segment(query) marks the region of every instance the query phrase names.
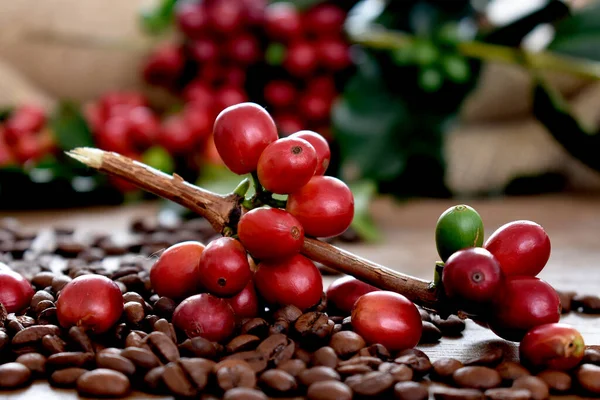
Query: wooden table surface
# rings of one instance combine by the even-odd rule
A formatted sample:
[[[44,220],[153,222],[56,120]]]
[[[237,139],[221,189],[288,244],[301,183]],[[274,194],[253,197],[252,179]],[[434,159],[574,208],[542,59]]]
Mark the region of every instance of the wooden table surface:
[[[600,287],[600,196],[579,197],[561,195],[465,201],[476,208],[483,218],[487,238],[496,228],[509,221],[520,219],[528,219],[539,223],[545,228],[551,239],[552,253],[548,264],[539,276],[560,290],[572,290],[582,294],[598,295]],[[437,258],[434,240],[434,229],[438,217],[447,208],[462,201],[454,200],[414,200],[406,202],[395,202],[389,199],[380,199],[373,204],[373,211],[377,223],[385,237],[379,244],[347,244],[342,247],[356,254],[387,266],[418,277],[429,279],[432,275],[434,262]],[[29,229],[37,229],[51,226],[67,226],[88,231],[111,232],[126,230],[131,219],[142,217],[154,218],[157,209],[155,202],[117,207],[103,207],[81,210],[34,212],[0,212],[0,217],[9,216],[17,218]],[[492,343],[502,346],[510,357],[515,357],[517,347],[513,343],[503,341],[487,330],[469,321],[463,337],[456,339],[443,339],[436,345],[420,346],[433,359],[450,356],[463,360],[474,356]],[[0,393],[1,399],[23,399],[27,398],[62,399],[78,398],[73,391],[50,389],[46,382],[37,382],[30,387],[16,392]],[[571,314],[563,317],[563,321],[571,324],[579,329],[588,345],[600,345],[600,317]],[[135,393],[131,398],[160,398]],[[329,284],[333,278],[326,277],[325,284]]]

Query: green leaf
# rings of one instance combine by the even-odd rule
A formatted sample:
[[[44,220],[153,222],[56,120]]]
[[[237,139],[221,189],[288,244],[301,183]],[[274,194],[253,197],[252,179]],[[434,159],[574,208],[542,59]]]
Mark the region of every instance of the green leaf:
[[[351,226],[358,234],[362,239],[368,242],[373,242],[381,239],[381,235],[372,218],[370,211],[370,207],[371,201],[377,193],[377,187],[374,181],[367,180],[363,180],[350,183],[349,186],[354,196],[355,211],[353,220]]]
[[[63,102],[58,108],[50,123],[50,126],[57,140],[58,145],[61,149],[66,151],[78,147],[93,147],[94,143],[91,131],[87,123],[76,104],[69,102]]]
[[[600,61],[600,3],[593,1],[590,5],[580,9],[556,25],[555,37],[548,47],[549,50],[576,57],[585,58]]]
[[[174,17],[174,13],[177,0],[157,0],[158,4],[154,7],[142,9],[140,13],[140,25],[145,32],[153,35],[157,35],[167,30],[171,25]]]
[[[600,133],[592,130],[585,126],[572,115],[568,106],[560,94],[547,85],[541,78],[538,78],[534,90],[534,98],[533,111],[535,116],[564,148],[576,158],[590,167],[600,171],[600,157],[597,156],[600,151]]]
[[[267,48],[265,54],[265,60],[269,65],[278,66],[282,64],[285,58],[286,52],[286,47],[279,43],[271,43]]]
[[[9,118],[14,109],[13,107],[2,107],[4,108],[0,108],[0,122],[2,122]]]
[[[211,191],[221,194],[227,194],[233,192],[241,181],[245,178],[251,176],[241,176],[232,172],[226,167],[222,165],[206,164],[203,165],[196,183],[196,185],[205,189]],[[247,193],[247,197],[254,195],[254,190],[251,186]]]
[[[171,155],[163,148],[159,146],[154,146],[146,150],[142,155],[142,162],[148,165],[165,173],[170,174],[174,172],[175,168],[175,163]]]

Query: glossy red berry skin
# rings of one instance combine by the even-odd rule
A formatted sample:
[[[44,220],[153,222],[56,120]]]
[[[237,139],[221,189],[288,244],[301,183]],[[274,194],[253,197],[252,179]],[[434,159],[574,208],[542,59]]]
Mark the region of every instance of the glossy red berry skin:
[[[331,157],[331,153],[329,145],[326,139],[322,136],[315,132],[307,130],[302,130],[296,132],[289,136],[291,138],[300,138],[305,140],[309,142],[315,149],[317,156],[317,166],[315,171],[315,175],[324,175],[329,165]]]
[[[175,15],[178,27],[184,35],[191,38],[195,38],[200,36],[206,32],[208,24],[208,17],[204,8],[201,3],[179,2],[177,6]]]
[[[320,301],[323,290],[322,278],[320,273],[312,261],[301,255],[296,255],[289,258],[277,260],[261,262],[258,266],[258,270],[255,274],[255,284],[259,294],[271,305],[294,305],[303,310],[307,309],[315,305]]]
[[[248,261],[246,250],[239,241],[230,237],[221,237],[209,243],[201,256],[198,272],[202,285],[210,293],[220,296],[232,296],[240,292],[248,283],[251,279],[252,275]]]
[[[213,129],[214,141],[219,154],[229,169],[240,176],[256,170],[259,158],[265,148],[271,143],[278,139],[277,129],[273,120],[264,108],[254,103],[242,103],[224,109],[216,118]]]
[[[345,276],[335,280],[328,288],[326,292],[327,296],[328,304],[334,307],[338,310],[348,315],[352,312],[352,309],[356,300],[365,294],[379,290],[379,289],[355,278],[351,276]]]
[[[182,115],[174,115],[167,117],[163,122],[158,137],[158,141],[170,154],[180,154],[188,152],[196,143],[196,138],[193,131],[185,120]]]
[[[572,369],[578,365],[584,357],[585,347],[584,339],[578,331],[570,325],[559,323],[553,323],[538,326],[530,330],[524,337],[519,346],[519,353],[521,363],[533,369],[540,370],[544,369],[561,370],[566,371]]]
[[[345,11],[333,4],[319,4],[304,15],[303,22],[304,28],[310,33],[319,37],[339,35],[342,31],[344,22],[346,17]]]
[[[2,303],[8,313],[16,313],[28,307],[34,294],[34,291],[30,283],[21,275],[13,270],[5,264],[0,263],[0,303]]]
[[[294,102],[297,92],[295,87],[291,82],[280,80],[274,80],[269,82],[265,85],[264,92],[265,100],[274,107],[281,108],[285,108],[291,106]]]
[[[244,289],[233,297],[225,299],[231,306],[238,320],[245,318],[252,318],[258,316],[259,306],[259,301],[253,281],[251,279]]]
[[[503,275],[499,265],[492,254],[482,248],[473,247],[455,252],[447,261],[443,269],[442,280],[446,295],[450,298],[468,302],[483,303],[490,302],[496,295],[502,283]]]
[[[288,48],[283,64],[284,68],[292,75],[296,77],[307,77],[313,74],[318,65],[318,57],[315,45],[307,42],[299,41],[291,44]]]
[[[269,37],[278,41],[286,42],[300,37],[302,33],[302,23],[300,15],[292,3],[282,2],[280,3],[275,3],[268,6],[265,11],[265,29]]]
[[[492,318],[489,322],[490,329],[499,336],[509,341],[520,341],[529,330],[540,325],[559,322],[561,307],[560,300],[555,290],[547,283],[535,277],[521,276],[507,276],[504,280],[493,302]]]
[[[304,227],[306,235],[325,238],[342,234],[350,225],[354,215],[354,201],[353,194],[345,183],[336,178],[324,176],[315,176],[304,186],[299,190],[289,195],[287,203],[286,210],[296,217]]]
[[[238,226],[238,237],[248,252],[254,257],[261,260],[265,259],[284,258],[292,256],[299,253],[304,241],[304,229],[297,219],[286,211],[274,208],[256,208],[243,215],[240,220]]]
[[[152,267],[150,273],[150,278],[154,292],[160,296],[168,297],[176,300],[185,298],[197,293],[201,288],[200,279],[198,274],[198,270],[201,256],[205,249],[205,247],[202,243],[194,241],[189,241],[176,244],[166,249]]]
[[[222,342],[229,338],[233,333],[235,328],[235,315],[231,307],[226,300],[205,293],[192,296],[186,299],[178,305],[173,314],[173,322],[174,326],[181,330],[190,338],[200,336],[208,340],[216,342]]]
[[[316,151],[312,145],[306,140],[299,138],[288,138],[279,139],[267,146],[260,156],[257,169],[259,180],[266,189],[274,193],[283,194],[288,194],[296,191],[308,183],[313,176],[315,172],[317,164],[317,156]]]
[[[122,294],[117,284],[108,278],[101,275],[90,274],[80,276],[72,280],[61,290],[56,304],[58,321],[63,328],[77,326],[98,334],[108,331],[119,319],[123,310],[123,299]]]
[[[351,316],[352,326],[356,332],[364,338],[366,342],[371,344],[380,343],[391,352],[412,348],[419,342],[422,331],[422,321],[418,310],[414,304],[405,297],[397,293],[386,291],[375,291],[361,296],[354,305]]]
[[[541,226],[531,221],[513,221],[497,229],[489,238],[483,246],[494,255],[500,264],[505,275],[510,276],[519,275],[536,276],[545,266],[550,256],[551,248],[549,237]]]

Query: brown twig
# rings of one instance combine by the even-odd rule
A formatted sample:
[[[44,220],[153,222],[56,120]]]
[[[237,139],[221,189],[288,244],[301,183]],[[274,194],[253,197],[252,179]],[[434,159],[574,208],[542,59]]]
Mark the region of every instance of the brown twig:
[[[241,204],[242,197],[235,194],[224,196],[213,193],[188,183],[176,174],[170,176],[148,166],[118,154],[92,148],[76,148],[66,154],[90,167],[126,180],[147,191],[177,203],[204,217],[211,223],[215,230],[222,233],[229,227],[234,228],[242,212]],[[381,289],[393,291],[402,294],[412,301],[426,308],[440,311],[448,306],[438,300],[436,291],[431,289],[429,282],[404,274],[369,261],[317,239],[306,238],[301,252],[309,258],[338,271],[355,277]]]

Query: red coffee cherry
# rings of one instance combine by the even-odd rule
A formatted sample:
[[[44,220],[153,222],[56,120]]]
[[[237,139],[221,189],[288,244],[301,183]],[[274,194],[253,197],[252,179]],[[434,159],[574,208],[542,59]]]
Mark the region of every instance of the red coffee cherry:
[[[16,313],[28,307],[34,294],[34,291],[30,283],[20,274],[14,271],[4,263],[0,263],[0,303],[2,303],[8,313]]]
[[[530,330],[524,337],[519,346],[520,362],[529,367],[535,369],[569,370],[577,366],[583,358],[585,350],[585,345],[584,340],[580,333],[574,328],[566,324],[555,323],[538,326]]]
[[[146,61],[142,73],[145,81],[151,84],[169,87],[174,86],[182,73],[185,63],[185,58],[180,47],[169,45],[160,47],[153,52]]]
[[[206,11],[201,3],[183,2],[179,2],[177,5],[175,14],[178,27],[184,35],[191,38],[195,38],[200,36],[206,32],[208,24],[208,18]]]
[[[536,276],[545,266],[550,256],[551,246],[548,236],[542,227],[537,223],[530,221],[513,221],[502,226],[495,231],[483,246],[492,253],[498,261],[505,275],[509,276],[516,275],[521,275]]]
[[[122,116],[114,116],[107,120],[98,136],[98,143],[101,148],[108,151],[112,151],[123,154],[131,152],[132,146],[130,132],[131,125],[128,119]]]
[[[507,276],[504,280],[493,302],[492,318],[489,322],[490,329],[499,336],[507,340],[520,341],[529,330],[540,325],[559,322],[561,307],[560,300],[555,290],[546,282],[534,277],[524,276]]]
[[[225,86],[218,89],[215,93],[215,104],[218,110],[223,110],[228,107],[243,103],[247,101],[247,97],[246,93],[242,88],[234,86]]]
[[[326,119],[330,116],[330,112],[333,99],[316,92],[306,92],[301,98],[299,104],[301,114],[307,119],[311,121],[322,121]]]
[[[250,280],[244,289],[233,297],[225,299],[233,309],[235,316],[239,319],[256,317],[258,315],[259,305],[258,297],[254,286],[254,282]]]
[[[185,87],[183,93],[183,97],[186,102],[192,102],[199,105],[210,106],[213,104],[213,92],[209,85],[205,82],[201,80],[194,80]]]
[[[20,137],[38,132],[43,127],[46,122],[46,117],[45,112],[42,108],[35,105],[22,105],[15,110],[5,123],[6,133],[9,139],[15,139]]]
[[[328,304],[345,313],[350,314],[356,300],[367,293],[380,290],[379,289],[355,278],[351,276],[344,276],[334,281],[328,288],[326,292],[327,296]]]
[[[317,304],[320,300],[323,290],[322,278],[320,273],[312,261],[301,255],[296,255],[289,258],[270,261],[264,261],[259,264],[258,270],[255,274],[255,284],[259,293],[269,304],[276,305],[294,305],[299,308],[305,310]]]
[[[483,303],[490,302],[496,295],[502,283],[503,276],[499,265],[492,254],[488,251],[482,248],[475,247],[458,251],[451,256],[447,261],[443,269],[442,280],[445,292],[448,297],[468,302]]]
[[[259,158],[265,148],[272,142],[278,139],[277,129],[273,120],[264,108],[254,103],[242,103],[224,109],[216,118],[213,129],[214,141],[219,154],[229,169],[238,175],[242,175],[256,170]]]
[[[221,237],[209,243],[201,256],[198,270],[198,274],[201,283],[207,291],[213,294],[221,296],[231,296],[237,294],[245,287],[252,277],[245,248],[242,245],[239,241],[230,237]]]
[[[329,165],[331,157],[331,154],[328,142],[324,137],[315,132],[308,130],[301,130],[289,136],[291,138],[299,138],[303,139],[307,141],[315,148],[317,156],[317,166],[315,171],[315,175],[324,175]]]
[[[354,214],[354,199],[352,193],[346,184],[337,178],[322,176],[315,176],[304,186],[299,190],[289,195],[287,203],[286,210],[296,217],[303,226],[307,235],[318,237],[331,237],[343,233],[351,224]]]
[[[174,326],[181,330],[190,338],[200,336],[208,340],[216,342],[223,342],[229,338],[233,333],[235,328],[235,315],[231,307],[226,300],[219,298],[209,294],[200,294],[189,297],[178,305],[173,314],[173,322]]]
[[[228,56],[233,62],[245,65],[249,65],[257,62],[261,56],[261,51],[260,44],[256,37],[250,33],[242,33],[236,36],[235,36],[228,41],[225,46],[225,50]]]
[[[277,124],[277,126],[281,132],[283,136],[288,136],[295,132],[303,129],[303,122],[300,117],[293,113],[283,113],[281,114],[276,114],[274,118]]]
[[[157,295],[176,299],[182,299],[197,293],[201,287],[198,271],[201,256],[205,249],[205,247],[202,243],[194,241],[188,241],[176,244],[166,249],[152,267],[150,273],[150,279],[154,290]]]
[[[275,40],[284,42],[298,38],[302,33],[302,23],[300,15],[292,3],[282,2],[270,4],[265,11],[265,29],[269,37]]]
[[[197,143],[205,141],[211,133],[213,120],[212,115],[212,111],[205,105],[191,102],[186,104],[182,112],[184,120],[188,126]]]
[[[422,331],[422,323],[419,311],[413,303],[405,297],[397,293],[386,291],[375,291],[361,296],[354,305],[351,316],[352,325],[356,332],[364,338],[367,343],[380,343],[390,351],[397,351],[412,348],[419,342]]]
[[[215,41],[206,37],[202,37],[191,41],[188,44],[188,51],[191,57],[192,58],[200,63],[209,63],[213,62],[217,60],[219,55],[219,49]]]
[[[333,4],[319,4],[306,13],[303,19],[303,27],[309,32],[317,36],[333,36],[338,35],[342,32],[343,26],[346,16],[344,10]]]
[[[349,47],[344,41],[335,37],[330,38],[325,38],[319,41],[317,50],[320,64],[325,68],[332,71],[339,71],[349,67],[351,63]]]
[[[123,298],[120,290],[116,283],[106,277],[101,275],[90,274],[77,277],[67,284],[61,291],[56,304],[58,321],[62,327],[67,328],[78,326],[85,330],[89,330],[95,333],[103,333],[109,330],[119,319],[123,310]]]
[[[244,12],[242,4],[237,0],[215,0],[206,2],[207,11],[209,18],[210,25],[213,30],[226,34],[230,34],[243,27],[244,17]]]
[[[298,41],[291,44],[288,48],[283,64],[284,68],[292,75],[296,77],[307,77],[312,75],[318,66],[318,57],[315,45],[307,42]]]
[[[135,107],[129,112],[128,117],[130,127],[130,131],[131,138],[137,145],[141,146],[148,147],[154,144],[159,133],[160,129],[160,121],[148,107]]]
[[[163,122],[158,137],[158,141],[170,154],[183,154],[190,151],[197,142],[194,132],[180,113],[167,117]]]
[[[240,240],[248,252],[254,257],[260,259],[286,258],[298,253],[302,247],[304,240],[304,229],[298,220],[286,211],[274,208],[256,208],[243,215],[240,220],[238,226],[238,235]]]
[[[265,85],[264,92],[265,100],[274,107],[279,108],[285,108],[293,104],[297,94],[295,86],[290,82],[282,80],[272,80]]]
[[[221,72],[223,81],[225,86],[242,87],[244,86],[246,79],[246,73],[245,69],[241,66],[233,65],[229,65],[231,66],[224,67]]]

